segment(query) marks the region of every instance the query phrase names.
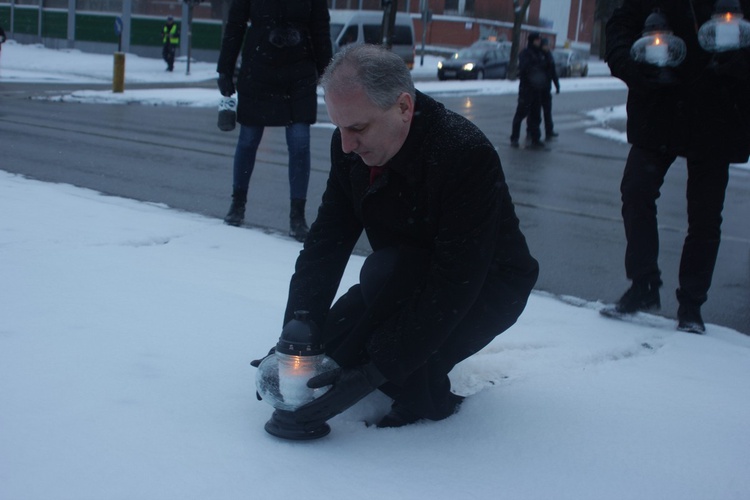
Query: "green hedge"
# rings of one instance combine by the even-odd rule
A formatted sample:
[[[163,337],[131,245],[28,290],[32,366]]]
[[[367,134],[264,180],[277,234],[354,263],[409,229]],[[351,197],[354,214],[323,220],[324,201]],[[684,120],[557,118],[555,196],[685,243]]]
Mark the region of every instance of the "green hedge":
[[[77,13],[75,39],[81,41],[111,43],[118,42],[114,27],[117,14],[103,14]],[[132,16],[130,45],[149,46],[161,46],[164,21],[160,19]],[[221,43],[221,23],[214,21],[193,20],[192,47],[198,49],[219,50]],[[66,11],[52,10],[44,10],[42,19],[43,37],[66,39],[68,14]],[[15,10],[15,22],[14,29],[16,33],[36,35],[38,31],[38,8],[21,8],[17,6]],[[10,6],[0,6],[0,23],[8,34],[10,25]],[[179,21],[182,36],[187,36],[187,27]]]

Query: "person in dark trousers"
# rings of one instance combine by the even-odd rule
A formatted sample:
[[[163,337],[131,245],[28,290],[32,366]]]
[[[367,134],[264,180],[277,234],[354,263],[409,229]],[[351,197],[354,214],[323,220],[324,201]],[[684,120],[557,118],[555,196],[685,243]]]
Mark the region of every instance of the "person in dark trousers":
[[[236,85],[238,96],[237,122],[241,125],[234,158],[232,203],[224,220],[227,225],[240,226],[244,220],[249,183],[255,164],[257,150],[266,126],[285,126],[289,158],[290,216],[290,236],[302,242],[308,233],[305,211],[311,164],[310,145],[310,126],[317,120],[317,83],[332,55],[329,13],[326,0],[278,0],[261,2],[246,0],[233,0],[229,12],[218,62],[218,84],[221,94],[228,97],[235,92],[234,75],[237,58],[242,49],[242,63]]]
[[[448,374],[457,363],[475,353],[516,322],[538,277],[538,264],[528,251],[495,147],[475,125],[414,88],[409,69],[401,58],[380,46],[346,45],[334,58],[321,81],[331,122],[337,126],[331,141],[331,169],[319,212],[298,258],[290,284],[284,324],[291,320],[295,311],[304,310],[321,329],[327,353],[341,368],[310,380],[308,386],[332,386],[326,394],[294,412],[299,423],[306,424],[328,420],[378,388],[393,399],[392,410],[379,421],[378,427],[399,427],[422,419],[441,420],[456,412],[463,398],[452,393]],[[359,282],[332,304],[349,258],[363,230],[373,250],[363,263]]]
[[[698,27],[711,18],[715,0],[626,0],[606,24],[606,58],[612,73],[628,85],[627,134],[631,146],[621,182],[622,212],[627,242],[625,257],[626,276],[633,283],[612,309],[602,309],[602,314],[626,314],[660,308],[661,273],[658,264],[659,242],[656,201],[667,171],[678,156],[687,158],[687,209],[688,227],[682,250],[679,273],[677,329],[701,334],[706,330],[700,308],[706,300],[717,258],[721,236],[722,212],[730,162],[747,162],[750,149],[750,52],[747,48],[714,54],[705,51],[699,43],[696,33]],[[673,79],[660,78],[658,67],[635,62],[630,55],[631,46],[641,36],[645,20],[656,8],[660,9],[674,33],[686,43],[686,59],[674,69]],[[750,0],[741,0],[741,8],[746,18],[750,15]]]
[[[163,45],[162,56],[167,65],[167,71],[173,71],[174,67],[175,54],[180,41],[180,35],[179,26],[174,21],[173,17],[169,16],[162,30],[162,41]]]
[[[551,90],[553,83],[556,90],[556,94],[560,94],[560,84],[553,55],[552,55],[548,39],[542,37],[540,46],[546,58],[547,80],[546,88],[541,92],[541,106],[544,120],[545,136],[546,141],[553,139],[559,135],[554,129],[554,124],[552,118],[552,97]]]
[[[528,46],[519,55],[518,71],[519,81],[519,91],[517,108],[512,123],[512,131],[510,139],[511,147],[518,147],[522,120],[527,119],[527,127],[528,139],[532,148],[542,148],[544,144],[541,140],[540,122],[541,118],[541,105],[542,93],[548,84],[547,67],[547,60],[541,49],[541,36],[537,33],[531,33],[528,38]]]

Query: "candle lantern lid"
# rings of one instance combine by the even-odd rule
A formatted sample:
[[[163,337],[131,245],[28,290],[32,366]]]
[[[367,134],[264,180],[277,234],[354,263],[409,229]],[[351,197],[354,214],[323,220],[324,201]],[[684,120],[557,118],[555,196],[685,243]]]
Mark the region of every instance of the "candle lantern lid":
[[[276,347],[276,351],[283,354],[301,356],[309,356],[324,354],[324,347],[320,340],[320,332],[315,323],[309,320],[309,311],[299,310],[294,312],[294,318],[283,327],[282,332]]]
[[[656,9],[645,19],[643,30],[643,35],[645,35],[657,32],[666,32],[671,33],[671,28],[664,14],[660,10]]]
[[[718,15],[729,13],[742,15],[742,11],[738,0],[717,0],[714,11]]]

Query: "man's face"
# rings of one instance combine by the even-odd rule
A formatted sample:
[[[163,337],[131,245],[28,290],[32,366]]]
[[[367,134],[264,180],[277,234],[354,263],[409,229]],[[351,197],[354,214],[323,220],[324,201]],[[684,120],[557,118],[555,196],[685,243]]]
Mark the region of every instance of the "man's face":
[[[411,96],[407,93],[402,93],[390,108],[383,110],[372,103],[362,88],[353,88],[338,93],[334,92],[327,93],[325,97],[328,113],[332,123],[339,128],[342,140],[342,150],[346,153],[353,152],[360,156],[363,162],[369,166],[381,166],[388,162],[400,149],[407,137],[414,111],[414,104]]]

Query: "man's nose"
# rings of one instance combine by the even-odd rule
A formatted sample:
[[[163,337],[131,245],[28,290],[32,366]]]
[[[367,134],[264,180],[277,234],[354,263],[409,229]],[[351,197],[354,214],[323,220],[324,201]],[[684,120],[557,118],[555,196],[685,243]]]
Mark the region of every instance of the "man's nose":
[[[355,151],[358,144],[355,134],[340,129],[341,131],[341,137],[342,151],[347,154]]]

